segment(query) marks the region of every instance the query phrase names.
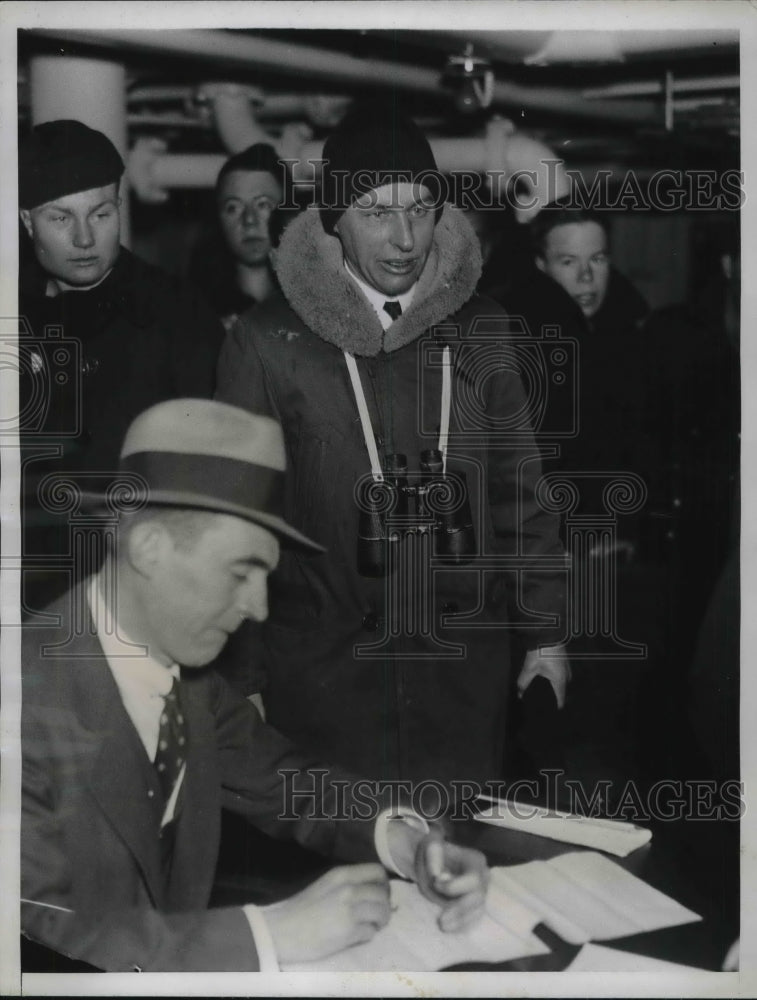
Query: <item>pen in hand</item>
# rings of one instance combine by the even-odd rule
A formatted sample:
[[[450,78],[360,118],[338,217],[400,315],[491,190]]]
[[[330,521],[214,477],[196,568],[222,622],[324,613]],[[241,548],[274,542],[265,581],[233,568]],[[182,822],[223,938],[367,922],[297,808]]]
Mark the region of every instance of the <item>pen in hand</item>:
[[[452,874],[444,867],[444,854],[442,841],[433,840],[428,844],[426,858],[428,871],[435,888],[438,886],[448,883],[452,880]]]

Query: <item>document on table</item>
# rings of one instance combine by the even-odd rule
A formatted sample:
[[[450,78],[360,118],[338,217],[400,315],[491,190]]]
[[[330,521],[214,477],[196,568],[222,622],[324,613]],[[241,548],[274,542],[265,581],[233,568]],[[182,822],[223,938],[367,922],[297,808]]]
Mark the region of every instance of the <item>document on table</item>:
[[[500,913],[506,924],[506,908],[515,898],[533,912],[555,933],[570,944],[583,944],[592,940],[608,940],[700,920],[700,916],[626,871],[616,863],[596,852],[580,851],[567,853],[548,860],[492,869],[488,900],[490,913],[496,918]]]
[[[516,900],[507,902],[507,921],[496,920],[487,912],[472,929],[462,932],[444,932],[438,927],[439,907],[421,895],[415,884],[393,880],[390,884],[392,906],[396,907],[387,926],[381,929],[370,942],[346,949],[330,957],[313,962],[291,964],[283,967],[284,971],[435,971],[458,963],[474,961],[495,963],[521,957],[548,953],[550,949],[531,933],[539,918]]]
[[[594,818],[552,810],[515,801],[494,799],[488,796],[480,796],[478,802],[487,803],[487,807],[474,817],[477,821],[603,851],[623,857],[651,840],[651,831],[622,821]]]
[[[571,852],[549,860],[492,869],[485,914],[475,926],[463,933],[444,932],[438,927],[439,907],[422,896],[414,883],[391,881],[392,918],[367,944],[358,945],[316,962],[291,964],[284,971],[434,971],[465,962],[499,963],[518,958],[549,953],[549,949],[532,931],[541,922],[569,944],[580,945],[592,940],[607,940],[699,920],[699,916],[631,874],[616,863],[595,852]]]

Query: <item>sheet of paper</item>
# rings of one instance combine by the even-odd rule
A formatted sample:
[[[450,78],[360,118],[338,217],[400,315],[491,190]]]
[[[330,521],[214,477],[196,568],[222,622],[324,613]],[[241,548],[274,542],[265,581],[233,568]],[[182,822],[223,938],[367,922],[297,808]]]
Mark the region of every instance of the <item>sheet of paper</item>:
[[[686,965],[672,963],[610,948],[599,945],[587,944],[581,950],[566,971],[577,972],[645,972],[665,974],[686,973],[697,972],[701,974],[707,974],[704,970]]]
[[[421,895],[414,883],[391,881],[392,906],[396,908],[388,925],[376,934],[370,942],[352,947],[327,958],[315,962],[291,964],[284,967],[285,971],[434,971],[463,962],[501,962],[520,957],[548,953],[550,949],[530,932],[539,919],[516,902],[503,912],[503,900],[498,898],[496,904],[501,918],[495,921],[487,913],[472,929],[459,933],[442,932],[438,926],[439,908]],[[503,913],[510,918],[503,923]]]
[[[487,806],[475,817],[477,821],[603,851],[624,857],[651,840],[651,831],[631,824],[615,820],[597,819],[549,810],[545,808],[507,800],[495,800],[483,795],[478,801]]]
[[[698,915],[624,870],[620,865],[595,852],[582,851],[567,853],[546,861],[536,861],[514,866],[493,868],[491,879],[504,899],[515,898],[541,918],[552,930],[569,943],[580,944],[593,940],[606,940],[690,922],[701,919]],[[490,910],[496,919],[496,909]]]

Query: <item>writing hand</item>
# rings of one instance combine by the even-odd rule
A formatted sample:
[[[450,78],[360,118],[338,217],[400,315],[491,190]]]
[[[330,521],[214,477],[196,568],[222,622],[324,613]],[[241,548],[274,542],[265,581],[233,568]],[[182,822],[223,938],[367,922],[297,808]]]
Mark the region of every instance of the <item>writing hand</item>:
[[[324,957],[355,944],[368,941],[388,922],[390,915],[389,883],[385,870],[377,862],[339,867],[331,870],[302,891],[286,900],[265,908],[264,915],[280,962],[306,961]]]
[[[459,931],[470,927],[483,915],[489,874],[485,856],[478,851],[447,842],[435,831],[423,838],[418,845],[415,857],[415,876],[421,893],[443,907],[438,923],[443,931]]]

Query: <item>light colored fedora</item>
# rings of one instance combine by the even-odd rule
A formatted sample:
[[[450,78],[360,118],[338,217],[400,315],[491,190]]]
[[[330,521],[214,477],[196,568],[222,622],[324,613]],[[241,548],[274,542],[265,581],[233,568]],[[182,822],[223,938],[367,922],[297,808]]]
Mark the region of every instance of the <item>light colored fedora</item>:
[[[147,504],[201,509],[234,515],[265,527],[281,538],[313,552],[324,552],[322,547],[285,522],[283,518],[286,461],[282,429],[275,420],[223,403],[206,399],[176,399],[157,404],[138,416],[129,427],[120,453],[119,472],[140,478],[144,483],[144,499]],[[103,500],[101,495],[88,494],[89,501]]]

